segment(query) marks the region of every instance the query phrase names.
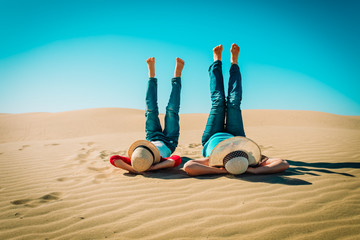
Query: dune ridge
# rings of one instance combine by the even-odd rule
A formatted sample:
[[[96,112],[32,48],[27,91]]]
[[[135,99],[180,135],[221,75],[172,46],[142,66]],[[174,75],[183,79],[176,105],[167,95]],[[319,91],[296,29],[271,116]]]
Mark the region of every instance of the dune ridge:
[[[190,178],[179,168],[158,171],[141,175],[132,175],[110,165],[108,158],[114,154],[126,155],[129,144],[139,138],[144,138],[144,110],[110,108],[106,109],[92,109],[55,113],[0,114],[0,239],[219,239],[357,239],[360,235],[360,126],[360,116],[343,116],[318,112],[271,110],[243,110],[247,136],[257,141],[265,155],[286,158],[292,167],[282,174],[258,176],[247,174],[239,176],[224,175]],[[175,153],[181,155],[184,161],[201,157],[201,135],[207,118],[207,114],[181,114],[181,134],[178,148]]]
[[[0,142],[38,140],[60,139],[118,133],[140,131],[144,131],[144,111],[136,109],[106,108],[90,109],[55,113],[34,113],[12,114],[4,114],[0,115]],[[269,126],[279,126],[284,127],[288,126],[326,128],[343,128],[356,130],[360,129],[360,116],[344,116],[320,112],[291,110],[243,110],[244,123],[246,127]],[[180,114],[181,130],[203,130],[207,119],[207,114]],[[164,114],[160,114],[161,121],[163,125]]]

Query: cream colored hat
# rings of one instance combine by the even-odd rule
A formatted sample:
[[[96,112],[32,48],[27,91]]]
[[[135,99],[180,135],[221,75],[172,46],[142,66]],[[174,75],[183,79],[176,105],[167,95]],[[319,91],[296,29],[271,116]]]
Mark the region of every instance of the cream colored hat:
[[[235,174],[239,174],[244,173],[249,166],[253,166],[258,164],[261,158],[261,151],[258,145],[253,141],[245,137],[238,136],[230,138],[219,143],[212,151],[210,155],[209,162],[209,166],[224,166],[226,170],[230,173]]]
[[[131,160],[132,167],[137,171],[139,172],[146,171],[151,165],[155,163],[159,163],[161,158],[159,151],[155,145],[148,141],[144,140],[139,140],[135,142],[129,147],[128,154]]]

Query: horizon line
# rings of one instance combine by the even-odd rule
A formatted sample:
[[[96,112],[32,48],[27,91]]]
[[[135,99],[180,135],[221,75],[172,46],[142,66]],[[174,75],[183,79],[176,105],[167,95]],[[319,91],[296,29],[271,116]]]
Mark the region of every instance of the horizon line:
[[[145,109],[134,108],[118,107],[93,107],[95,108],[90,108],[76,109],[61,111],[44,111],[24,112],[16,112],[12,113],[0,112],[0,114],[7,114],[11,115],[20,114],[26,114],[47,113],[62,113],[69,112],[84,111],[88,110],[105,109],[117,109],[132,110],[145,111]],[[360,115],[350,115],[340,114],[328,112],[312,110],[296,109],[262,109],[258,108],[260,109],[241,109],[242,111],[246,111],[250,110],[251,111],[255,110],[266,111],[299,111],[314,112],[323,113],[341,116],[360,117]],[[183,113],[179,112],[179,115],[188,114],[209,114],[209,112],[185,112]],[[159,112],[159,114],[166,114],[163,112]]]

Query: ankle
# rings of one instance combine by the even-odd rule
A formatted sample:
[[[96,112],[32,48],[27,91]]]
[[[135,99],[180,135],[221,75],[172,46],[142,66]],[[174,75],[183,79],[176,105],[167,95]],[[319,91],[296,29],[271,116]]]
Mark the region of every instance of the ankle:
[[[214,54],[214,62],[217,61],[222,61],[222,56],[221,56]]]

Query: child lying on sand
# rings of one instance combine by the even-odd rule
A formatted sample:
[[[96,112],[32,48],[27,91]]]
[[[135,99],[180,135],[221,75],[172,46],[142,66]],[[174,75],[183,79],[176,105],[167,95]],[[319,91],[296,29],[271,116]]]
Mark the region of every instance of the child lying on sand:
[[[195,160],[190,160],[183,166],[188,175],[193,176],[207,174],[219,174],[228,173],[225,163],[231,163],[230,160],[235,158],[245,160],[242,162],[233,161],[234,167],[238,169],[239,165],[243,170],[240,172],[245,172],[256,174],[265,174],[281,172],[288,169],[289,165],[285,160],[278,158],[270,158],[261,155],[259,147],[252,141],[245,137],[242,115],[240,105],[242,98],[241,76],[238,64],[238,57],[240,49],[235,43],[231,47],[231,65],[227,101],[225,98],[221,59],[223,48],[221,44],[213,49],[214,57],[214,61],[209,69],[212,106],[202,138],[203,150],[203,156],[206,158]],[[252,146],[248,154],[238,150],[236,144],[241,145],[247,144]],[[257,154],[253,162],[243,158],[247,158]],[[225,122],[225,113],[226,115],[226,125]],[[213,165],[211,162],[213,156]]]
[[[174,76],[171,81],[172,85],[172,88],[168,104],[166,108],[165,121],[165,126],[163,131],[158,117],[157,92],[157,80],[155,77],[155,57],[147,59],[149,71],[148,89],[146,95],[146,120],[145,124],[146,140],[141,140],[137,141],[131,145],[128,152],[129,158],[117,155],[112,156],[110,159],[110,163],[116,167],[126,170],[133,173],[138,173],[165,168],[176,167],[181,163],[181,159],[179,156],[175,155],[170,156],[175,150],[178,144],[179,133],[180,129],[179,124],[179,116],[181,84],[181,74],[184,66],[184,62],[181,58],[176,58],[176,64]]]

